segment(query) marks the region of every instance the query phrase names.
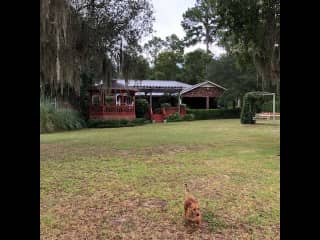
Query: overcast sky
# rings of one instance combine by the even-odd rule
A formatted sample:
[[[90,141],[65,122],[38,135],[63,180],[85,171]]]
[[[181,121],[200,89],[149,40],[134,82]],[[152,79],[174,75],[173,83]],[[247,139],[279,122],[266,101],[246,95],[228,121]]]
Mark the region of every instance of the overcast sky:
[[[183,20],[182,16],[185,11],[189,8],[193,7],[195,4],[195,0],[150,0],[153,4],[154,8],[154,14],[155,18],[154,27],[153,26],[154,31],[153,35],[146,39],[142,42],[145,42],[155,36],[162,38],[164,40],[166,36],[168,36],[174,33],[180,38],[182,38],[186,35],[181,25],[181,21]],[[219,56],[221,53],[225,53],[223,49],[213,44],[210,49],[214,54],[215,56]],[[205,50],[205,44],[199,44],[185,49],[185,52],[189,52],[194,50],[198,48],[201,48]]]

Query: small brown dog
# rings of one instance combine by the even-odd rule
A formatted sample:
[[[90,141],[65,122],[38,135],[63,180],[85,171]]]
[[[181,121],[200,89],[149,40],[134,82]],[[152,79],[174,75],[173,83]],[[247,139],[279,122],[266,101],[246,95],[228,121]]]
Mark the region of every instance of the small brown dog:
[[[200,225],[202,221],[202,217],[198,201],[195,198],[189,191],[189,190],[186,183],[185,186],[185,196],[184,207],[185,219],[188,221],[194,222]]]

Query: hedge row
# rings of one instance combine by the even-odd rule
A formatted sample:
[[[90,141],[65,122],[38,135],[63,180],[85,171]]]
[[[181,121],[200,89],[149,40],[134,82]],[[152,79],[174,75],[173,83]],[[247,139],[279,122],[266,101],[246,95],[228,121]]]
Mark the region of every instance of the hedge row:
[[[150,121],[143,118],[137,118],[131,121],[130,121],[126,119],[105,120],[99,119],[92,119],[88,120],[87,126],[90,128],[110,128],[129,127],[138,126],[143,125],[147,123],[150,123]]]
[[[166,120],[168,121],[166,122],[171,122],[186,121],[191,121],[195,119],[193,114],[187,114],[182,117],[181,117],[179,113],[174,113],[176,114],[172,114],[168,116],[167,116]]]
[[[189,114],[193,114],[195,120],[199,120],[216,119],[221,119],[236,118],[240,118],[240,112],[241,112],[240,108],[236,108],[236,109],[192,109],[187,109],[187,113]]]

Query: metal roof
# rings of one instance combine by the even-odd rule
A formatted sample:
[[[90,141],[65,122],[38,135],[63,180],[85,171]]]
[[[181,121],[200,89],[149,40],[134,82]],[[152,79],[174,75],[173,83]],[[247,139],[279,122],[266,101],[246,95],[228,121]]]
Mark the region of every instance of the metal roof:
[[[170,80],[128,80],[128,87],[138,88],[139,89],[144,88],[142,89],[164,88],[162,89],[169,88],[177,88],[182,89],[187,88],[193,86],[182,82]],[[125,80],[121,79],[115,79],[112,84],[125,86]]]
[[[125,86],[125,80],[123,79],[113,79],[112,82],[112,88],[122,89],[123,88],[130,89],[140,92],[137,94],[140,95],[144,92],[148,93],[149,92],[153,92],[153,96],[155,93],[178,93],[183,94],[192,90],[198,87],[200,87],[208,83],[224,90],[228,90],[227,89],[217,84],[210,81],[206,81],[193,85],[177,81],[171,80],[128,80],[128,84],[127,88]],[[100,85],[104,85],[101,82]],[[161,95],[162,94],[155,94],[157,95]]]
[[[139,96],[144,96],[145,95],[150,96],[151,93],[140,92],[136,92],[136,94],[134,95]],[[153,91],[152,96],[162,96],[166,94],[162,92],[156,92],[154,93]]]
[[[183,94],[190,91],[194,89],[202,86],[208,83],[224,90],[228,90],[227,89],[221,86],[210,81],[205,81],[189,87],[190,88],[183,89],[180,94]]]

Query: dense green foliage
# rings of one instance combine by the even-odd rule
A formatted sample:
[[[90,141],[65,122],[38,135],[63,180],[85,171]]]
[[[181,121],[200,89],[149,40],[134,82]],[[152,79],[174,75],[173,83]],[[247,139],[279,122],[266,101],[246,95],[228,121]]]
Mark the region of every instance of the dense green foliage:
[[[105,120],[99,119],[92,119],[88,120],[88,124],[87,124],[89,128],[110,128],[129,127],[138,126],[143,125],[147,123],[149,123],[151,122],[143,118],[137,118],[135,119],[130,121],[126,119]]]
[[[148,101],[146,99],[142,98],[138,98],[137,100],[136,98],[135,105],[135,109],[136,117],[141,118],[143,118],[148,111]]]
[[[171,51],[175,53],[176,53],[181,59],[184,53],[184,48],[185,46],[183,40],[179,39],[179,37],[175,34],[171,34],[171,35],[166,37],[165,42],[165,46],[167,51]]]
[[[184,82],[191,84],[194,84],[202,82],[207,79],[206,68],[207,64],[208,64],[212,61],[213,61],[212,57],[203,50],[202,49],[198,49],[196,50],[188,53],[184,55],[183,74],[183,78]]]
[[[235,54],[239,63],[243,66],[250,64],[254,64],[260,79],[260,86],[263,91],[276,91],[279,96],[280,68],[280,0],[265,1],[265,0],[254,1],[248,0],[236,0],[232,1],[218,0],[211,0],[211,2],[215,2],[214,7],[216,10],[218,21],[218,35],[220,39],[220,44],[226,48],[228,52]]]
[[[199,120],[216,119],[222,119],[235,118],[239,118],[240,116],[240,109],[238,108],[234,108],[236,109],[208,109],[210,110],[202,109],[187,109],[187,113],[189,114],[193,114],[195,120]]]
[[[216,17],[215,9],[212,5],[212,2],[207,0],[197,0],[195,6],[187,10],[183,15],[183,20],[181,24],[186,33],[185,41],[188,46],[193,45],[199,42],[204,42],[206,45],[206,52],[209,53],[209,45],[213,42],[215,37],[217,24]]]
[[[40,101],[40,133],[52,132],[56,131],[69,130],[78,129],[82,128],[86,126],[85,122],[81,117],[80,113],[74,110],[70,109],[60,108],[56,108],[51,104],[49,100],[42,100],[44,101]]]
[[[178,113],[173,113],[175,114],[171,114],[166,118],[167,122],[171,122],[186,121],[190,121],[195,120],[194,114],[186,114],[183,116],[182,116]]]
[[[257,108],[263,104],[264,96],[261,95],[261,92],[249,92],[245,94],[243,98],[243,104],[241,112],[241,116],[240,116],[242,125],[243,124],[254,124],[255,122],[254,117],[257,111]]]
[[[168,121],[166,122],[174,122],[181,121],[182,119],[179,113],[175,113],[173,114],[169,114],[171,115],[167,116],[166,120]]]
[[[254,1],[250,0],[235,0],[231,1],[219,0],[197,0],[194,7],[188,9],[183,15],[182,25],[186,33],[185,40],[187,45],[191,45],[203,41],[207,44],[207,53],[208,51],[208,45],[212,43],[216,40],[220,46],[224,47],[227,52],[235,57],[238,64],[244,68],[254,66],[257,73],[257,87],[263,91],[269,91],[276,92],[279,96],[280,90],[280,0],[267,1],[261,0]]]
[[[130,78],[134,79],[138,79],[140,80],[147,79],[149,74],[150,74],[150,69],[148,61],[142,56],[139,56],[137,59],[133,72],[132,77]]]
[[[191,121],[195,119],[195,118],[194,114],[185,114],[182,118],[183,121]]]
[[[140,58],[138,53],[141,49],[139,45],[139,40],[152,31],[153,17],[153,7],[148,1],[142,0],[133,1],[121,0],[96,1],[94,0],[54,0],[56,1],[42,0],[40,7],[40,91],[43,96],[59,96],[75,92],[75,98],[79,97],[80,93],[81,79],[80,75],[83,73],[90,75],[94,82],[98,82],[103,81],[108,88],[113,77],[117,76],[144,78],[143,72],[140,68],[145,68],[145,62]],[[133,71],[137,68],[137,72]]]
[[[181,60],[180,55],[172,51],[164,51],[166,52],[161,52],[158,56],[155,62],[154,71],[154,78],[160,80],[181,80],[181,75],[182,69],[178,66],[179,62],[181,65]]]
[[[144,50],[148,56],[150,63],[155,64],[155,62],[157,58],[159,53],[165,48],[166,44],[164,40],[163,40],[159,37],[153,37],[152,39],[147,42],[144,46]]]
[[[219,105],[223,107],[227,107],[231,105],[234,109],[236,106],[238,101],[243,97],[246,92],[257,90],[256,81],[256,72],[254,66],[252,65],[244,69],[240,69],[238,65],[236,64],[236,60],[234,56],[229,54],[225,54],[218,59],[213,59],[209,65],[208,70],[208,78],[214,82],[228,89],[219,99]]]

